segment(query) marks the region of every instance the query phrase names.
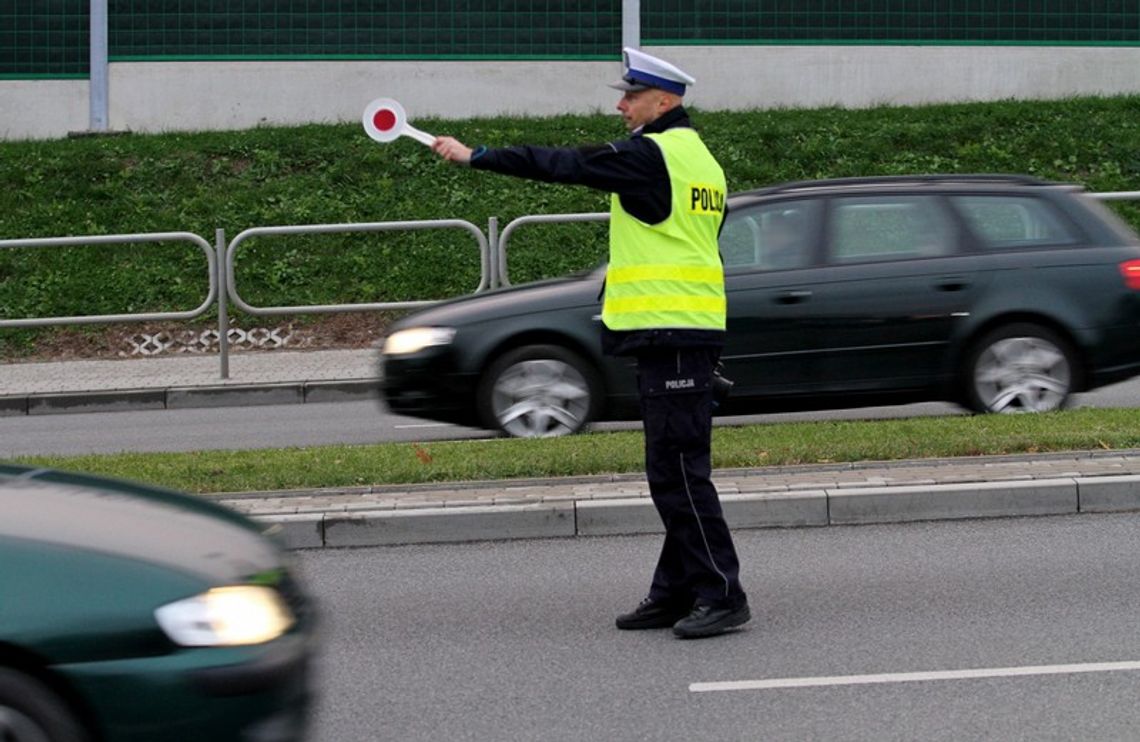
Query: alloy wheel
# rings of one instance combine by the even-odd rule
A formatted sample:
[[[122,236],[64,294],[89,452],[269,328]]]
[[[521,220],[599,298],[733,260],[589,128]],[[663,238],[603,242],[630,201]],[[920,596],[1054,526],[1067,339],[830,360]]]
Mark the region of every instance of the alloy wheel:
[[[493,414],[501,429],[515,437],[548,437],[564,435],[575,432],[583,425],[590,410],[591,396],[589,384],[581,372],[572,365],[562,360],[546,358],[523,360],[508,366],[494,382],[491,402]]]
[[[1060,347],[1044,337],[1034,336],[1020,336],[999,339],[985,347],[978,355],[974,365],[973,382],[975,393],[980,404],[986,411],[1003,413],[1051,411],[1060,408],[1066,400],[1072,387],[1072,371],[1068,357]]]
[[[0,706],[0,742],[51,742],[44,730],[31,718],[11,707]]]

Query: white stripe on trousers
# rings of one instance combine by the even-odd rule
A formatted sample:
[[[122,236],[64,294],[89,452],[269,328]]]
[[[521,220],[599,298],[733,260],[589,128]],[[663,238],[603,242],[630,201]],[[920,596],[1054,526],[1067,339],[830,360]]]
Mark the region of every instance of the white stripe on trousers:
[[[711,551],[699,514],[695,506],[688,480],[687,471],[684,464],[684,454],[682,451],[679,455],[681,469],[686,491],[691,508],[696,519],[699,530],[711,564],[718,575],[724,580],[725,586],[725,598],[729,597],[730,587],[729,580],[716,563]]]

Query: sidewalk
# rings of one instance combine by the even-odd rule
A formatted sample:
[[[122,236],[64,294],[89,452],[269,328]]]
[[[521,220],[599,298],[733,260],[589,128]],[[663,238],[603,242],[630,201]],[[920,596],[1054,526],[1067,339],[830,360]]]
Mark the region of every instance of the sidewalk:
[[[730,524],[735,528],[798,527],[991,517],[1111,512],[1140,510],[1140,450],[783,467],[713,472]],[[266,523],[290,548],[310,548],[650,533],[662,531],[642,474],[608,476],[212,495],[213,499]],[[229,379],[220,379],[218,358],[185,356],[119,361],[80,361],[0,365],[0,415],[352,400],[376,394],[376,350],[242,352],[231,355]]]
[[[341,401],[366,398],[376,394],[378,352],[374,349],[311,351],[246,351],[230,353],[228,378],[222,379],[219,356],[176,355],[156,358],[0,364],[0,415],[67,413]]]

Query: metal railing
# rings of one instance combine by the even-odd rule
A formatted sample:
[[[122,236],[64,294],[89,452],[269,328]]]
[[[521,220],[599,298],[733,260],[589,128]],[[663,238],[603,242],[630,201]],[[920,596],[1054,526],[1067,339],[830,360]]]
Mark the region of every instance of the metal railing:
[[[44,318],[0,319],[0,327],[31,327],[57,325],[92,324],[101,324],[140,321],[190,320],[202,315],[214,304],[219,293],[216,275],[216,253],[208,242],[196,234],[184,232],[153,233],[0,240],[0,249],[89,246],[112,244],[131,244],[187,241],[199,247],[205,255],[207,262],[208,288],[207,296],[197,308],[189,311],[48,317]]]
[[[259,236],[391,231],[401,230],[406,231],[455,228],[466,230],[475,237],[480,251],[481,279],[473,293],[482,292],[491,285],[490,250],[487,238],[477,226],[464,220],[452,219],[445,220],[409,221],[261,227],[244,230],[233,239],[226,250],[226,285],[230,298],[237,307],[253,315],[273,315],[383,310],[413,308],[435,303],[431,300],[295,306],[255,307],[243,300],[238,293],[234,276],[234,263],[237,250],[246,240]]]
[[[307,305],[256,307],[245,301],[238,293],[234,269],[236,254],[243,243],[258,236],[282,236],[312,234],[338,234],[359,232],[410,231],[433,229],[462,229],[475,236],[480,256],[480,281],[473,293],[485,291],[492,283],[492,256],[487,237],[473,224],[463,220],[435,220],[258,227],[244,230],[232,239],[225,251],[225,259],[219,263],[219,282],[226,287],[228,298],[240,309],[254,316],[275,316],[291,314],[409,309],[436,303],[430,300],[356,303],[329,305]],[[229,379],[228,342],[228,311],[224,296],[219,299],[219,357],[221,378]],[[219,231],[219,246],[222,238]]]
[[[506,247],[513,232],[519,227],[528,224],[551,223],[596,222],[609,220],[611,214],[602,212],[586,213],[541,215],[531,215],[515,218],[502,231],[495,242],[494,249],[498,271],[497,279],[502,286],[511,286],[507,270],[507,262]]]
[[[56,325],[99,324],[156,321],[184,321],[200,317],[216,305],[218,310],[220,373],[223,379],[228,378],[228,300],[246,313],[257,316],[405,309],[427,306],[442,300],[393,301],[322,305],[290,305],[259,307],[248,303],[239,295],[234,267],[237,250],[253,237],[268,236],[438,229],[462,229],[475,238],[480,254],[480,280],[473,293],[501,286],[510,286],[507,249],[511,237],[518,228],[532,224],[603,222],[610,218],[606,212],[521,216],[511,221],[499,233],[497,218],[490,218],[486,234],[472,223],[459,219],[257,227],[244,230],[227,243],[223,230],[216,231],[214,247],[201,237],[190,232],[174,232],[0,240],[0,248],[35,248],[154,243],[185,241],[197,246],[206,256],[208,283],[207,296],[198,307],[188,311],[111,314],[12,319],[0,319],[0,328],[39,327]],[[1105,201],[1140,200],[1140,191],[1089,193],[1091,197]]]

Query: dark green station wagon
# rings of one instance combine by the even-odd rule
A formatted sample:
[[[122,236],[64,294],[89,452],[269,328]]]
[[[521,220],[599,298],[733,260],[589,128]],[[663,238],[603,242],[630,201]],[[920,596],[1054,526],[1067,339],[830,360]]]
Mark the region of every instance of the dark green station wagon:
[[[7,742],[226,742],[280,742],[303,739],[309,701],[308,667],[313,643],[313,611],[291,573],[284,552],[249,519],[211,503],[179,493],[94,477],[0,464],[0,740]]]
[[[727,339],[722,358],[735,388],[718,413],[726,415],[946,400],[980,412],[1031,412],[1058,409],[1072,394],[1140,375],[1140,237],[1081,188],[1022,176],[978,175],[862,178],[792,183],[733,195],[720,239],[728,304]],[[393,412],[500,430],[515,436],[557,435],[575,431],[591,420],[636,419],[635,377],[629,360],[603,357],[599,343],[600,297],[605,267],[581,275],[478,294],[431,306],[393,325],[381,357],[382,395]]]

